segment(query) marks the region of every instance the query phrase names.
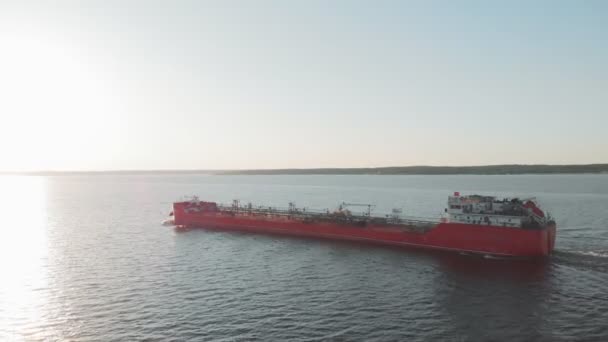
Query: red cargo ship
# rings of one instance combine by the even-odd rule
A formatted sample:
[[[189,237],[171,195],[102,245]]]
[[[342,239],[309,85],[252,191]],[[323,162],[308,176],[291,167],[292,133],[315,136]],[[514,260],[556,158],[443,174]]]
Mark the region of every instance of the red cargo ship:
[[[371,210],[373,206],[365,204],[367,208],[366,213],[356,214],[350,211],[348,207],[361,204],[342,203],[336,211],[316,211],[297,208],[292,202],[286,210],[249,204],[242,206],[236,199],[232,205],[221,205],[214,202],[199,201],[196,197],[190,200],[173,203],[174,224],[179,228],[192,228],[196,227],[249,232],[280,234],[335,239],[365,241],[383,244],[461,252],[503,257],[542,257],[550,255],[554,248],[556,232],[556,224],[537,204],[534,199],[501,199],[494,197],[476,195],[462,196],[457,192],[448,197],[448,205],[442,218],[434,220],[401,217],[401,211],[394,208],[392,214],[381,216],[372,215]]]

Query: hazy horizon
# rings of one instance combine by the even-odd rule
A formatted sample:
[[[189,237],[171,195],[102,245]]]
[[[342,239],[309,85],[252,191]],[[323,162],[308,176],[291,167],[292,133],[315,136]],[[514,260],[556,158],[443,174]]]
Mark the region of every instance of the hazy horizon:
[[[598,1],[572,2],[561,1],[513,2],[384,1],[372,2],[345,1],[269,2],[223,1],[213,2],[81,1],[1,1],[0,6],[0,154],[0,171],[225,170],[382,167],[391,166],[466,166],[520,164],[595,164],[608,162],[608,98],[604,95],[608,87],[607,2]]]
[[[366,171],[376,171],[380,175],[496,175],[515,174],[519,175],[534,174],[604,174],[608,173],[608,163],[597,163],[593,164],[569,164],[565,165],[549,164],[505,164],[483,165],[430,165],[388,166],[357,168],[332,167],[316,168],[277,168],[241,169],[148,169],[68,170],[44,170],[26,171],[0,170],[0,175],[34,175],[73,174],[166,174],[174,173],[185,174],[207,173],[221,175],[279,175],[283,174],[304,175],[364,175]]]

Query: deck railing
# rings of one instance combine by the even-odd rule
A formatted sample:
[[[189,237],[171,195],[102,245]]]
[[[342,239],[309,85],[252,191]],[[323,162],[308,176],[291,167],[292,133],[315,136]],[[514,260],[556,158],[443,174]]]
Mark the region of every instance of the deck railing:
[[[409,216],[396,216],[387,214],[384,216],[377,216],[352,212],[344,210],[329,211],[329,209],[321,210],[290,207],[291,208],[266,206],[239,206],[223,204],[218,204],[218,210],[223,212],[244,213],[253,215],[276,216],[281,217],[298,218],[304,220],[319,220],[357,222],[408,225],[433,225],[442,221],[438,218],[428,218]]]

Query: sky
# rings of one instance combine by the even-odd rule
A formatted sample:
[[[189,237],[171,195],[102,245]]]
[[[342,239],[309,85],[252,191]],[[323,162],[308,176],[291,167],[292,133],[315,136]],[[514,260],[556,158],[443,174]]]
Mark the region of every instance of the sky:
[[[176,169],[244,169],[437,165],[539,164],[607,163],[608,155],[608,1],[108,1],[0,1],[0,171]]]

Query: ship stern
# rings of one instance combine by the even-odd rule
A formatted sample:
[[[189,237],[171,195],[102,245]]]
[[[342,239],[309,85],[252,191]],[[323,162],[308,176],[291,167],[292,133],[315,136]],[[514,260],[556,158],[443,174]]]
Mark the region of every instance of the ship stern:
[[[556,233],[557,229],[555,221],[552,220],[547,223],[545,230],[546,235],[544,244],[546,245],[546,255],[549,255],[553,253],[555,246],[556,237]]]

